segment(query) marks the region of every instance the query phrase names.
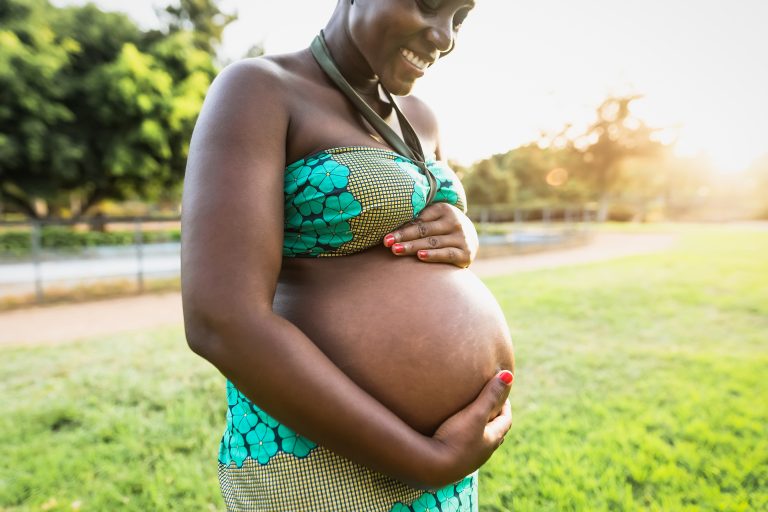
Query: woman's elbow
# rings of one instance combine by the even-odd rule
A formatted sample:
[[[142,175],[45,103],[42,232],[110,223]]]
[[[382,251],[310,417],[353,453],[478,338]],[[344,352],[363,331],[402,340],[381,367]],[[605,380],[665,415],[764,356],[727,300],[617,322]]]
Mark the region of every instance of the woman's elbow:
[[[184,320],[185,334],[188,346],[195,353],[208,361],[218,368],[229,367],[235,354],[242,354],[244,349],[244,340],[249,340],[248,345],[253,347],[254,333],[263,332],[262,327],[266,318],[254,311],[238,311],[233,307],[226,308],[222,307],[196,308],[185,305],[184,312]]]
[[[224,332],[233,328],[233,320],[227,312],[221,308],[212,307],[212,304],[194,300],[194,297],[183,297],[183,313],[185,334],[188,346],[192,351],[215,365],[217,364],[217,354],[221,353],[227,339],[232,337],[232,333]]]
[[[184,325],[186,340],[189,348],[196,354],[213,363],[214,354],[220,350],[221,341],[220,337],[214,328],[207,322],[202,319],[192,315],[184,314]]]

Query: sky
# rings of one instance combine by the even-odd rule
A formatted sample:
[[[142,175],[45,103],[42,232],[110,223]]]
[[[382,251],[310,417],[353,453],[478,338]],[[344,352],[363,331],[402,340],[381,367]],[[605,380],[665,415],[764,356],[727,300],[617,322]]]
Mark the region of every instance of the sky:
[[[768,154],[768,89],[768,0],[477,0],[477,6],[462,26],[454,53],[428,70],[413,91],[437,112],[445,156],[465,164],[537,140],[542,132],[557,132],[568,122],[573,133],[580,133],[594,118],[596,108],[608,94],[643,94],[634,104],[633,113],[653,127],[663,128],[662,137],[677,140],[676,151],[683,156],[708,155],[717,169],[726,174],[741,171],[762,155]],[[305,48],[330,16],[337,0],[223,0],[218,3],[223,11],[237,11],[240,18],[225,29],[221,54],[228,59],[240,58],[253,44],[262,43],[269,55]],[[154,8],[169,4],[168,0],[95,0],[100,9],[126,12],[144,28],[158,26]],[[55,5],[82,4],[84,0],[52,0]]]

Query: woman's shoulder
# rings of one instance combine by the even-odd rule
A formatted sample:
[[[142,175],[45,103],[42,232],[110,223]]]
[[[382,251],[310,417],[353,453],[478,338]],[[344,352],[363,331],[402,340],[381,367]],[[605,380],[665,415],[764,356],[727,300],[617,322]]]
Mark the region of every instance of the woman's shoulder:
[[[291,69],[289,56],[266,56],[242,59],[234,62],[223,68],[214,80],[213,86],[256,88],[278,92],[291,82],[294,73]]]
[[[228,96],[241,100],[246,97],[252,102],[254,99],[271,102],[288,99],[303,79],[302,66],[303,57],[299,51],[294,53],[247,58],[233,62],[222,69],[211,84],[211,90],[224,92]]]

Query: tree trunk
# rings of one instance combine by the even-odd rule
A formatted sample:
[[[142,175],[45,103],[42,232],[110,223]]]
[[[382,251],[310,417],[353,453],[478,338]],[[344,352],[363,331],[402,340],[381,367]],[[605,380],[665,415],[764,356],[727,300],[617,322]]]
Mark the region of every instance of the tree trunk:
[[[73,213],[73,218],[78,219],[84,215],[92,208],[109,195],[103,191],[97,191],[93,193],[93,194],[82,199],[81,204],[79,211]]]
[[[8,191],[9,190],[3,190],[3,199],[20,209],[27,217],[34,219],[39,219],[41,218],[31,202],[26,198]]]

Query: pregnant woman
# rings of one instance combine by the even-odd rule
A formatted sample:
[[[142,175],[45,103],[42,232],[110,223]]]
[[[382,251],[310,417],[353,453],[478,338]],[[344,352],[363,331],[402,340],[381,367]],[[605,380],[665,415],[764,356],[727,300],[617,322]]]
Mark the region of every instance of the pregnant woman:
[[[425,105],[409,94],[416,79],[452,48],[458,28],[475,3],[470,0],[340,0],[330,20],[309,48],[296,53],[241,61],[226,68],[210,88],[191,143],[183,201],[182,291],[188,345],[227,376],[227,423],[219,452],[219,479],[228,510],[305,511],[477,510],[477,469],[500,444],[512,421],[507,398],[512,380],[513,354],[504,316],[487,288],[467,268],[477,248],[477,235],[465,215],[467,201],[457,176],[442,162],[435,117]]]

